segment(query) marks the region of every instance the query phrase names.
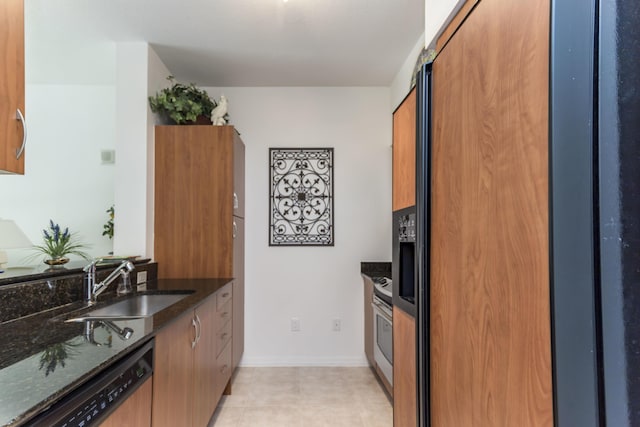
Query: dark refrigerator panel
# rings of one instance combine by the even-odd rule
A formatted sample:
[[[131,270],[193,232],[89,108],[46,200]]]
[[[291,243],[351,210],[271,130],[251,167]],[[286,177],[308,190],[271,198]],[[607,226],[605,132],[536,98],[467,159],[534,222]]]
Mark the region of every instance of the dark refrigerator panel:
[[[431,189],[430,185],[431,171],[430,162],[431,118],[431,64],[425,64],[417,76],[417,90],[416,181],[416,250],[417,332],[417,374],[418,426],[424,427],[430,425],[429,406],[430,399],[429,318],[430,314],[429,309],[430,300],[429,295],[430,219],[430,209]]]

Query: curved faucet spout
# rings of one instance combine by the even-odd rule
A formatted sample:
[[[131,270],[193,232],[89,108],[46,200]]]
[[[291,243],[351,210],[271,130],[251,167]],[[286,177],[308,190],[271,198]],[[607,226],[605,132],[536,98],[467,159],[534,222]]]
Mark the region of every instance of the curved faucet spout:
[[[99,295],[117,278],[121,271],[125,270],[129,272],[133,271],[135,268],[132,262],[125,260],[115,269],[101,282],[96,284],[96,264],[103,259],[97,259],[99,260],[94,260],[88,265],[84,267],[83,271],[86,273],[85,278],[85,301],[90,305],[95,303],[98,295]]]

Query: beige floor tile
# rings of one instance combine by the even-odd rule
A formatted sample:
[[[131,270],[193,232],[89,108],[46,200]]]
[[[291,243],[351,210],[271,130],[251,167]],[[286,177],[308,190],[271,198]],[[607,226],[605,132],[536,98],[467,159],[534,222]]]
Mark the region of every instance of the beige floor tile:
[[[216,410],[209,424],[209,427],[238,427],[239,423],[242,418],[242,415],[246,408],[240,407],[234,407],[228,406],[225,401],[225,404],[220,404]]]
[[[302,427],[300,409],[292,406],[280,406],[276,407],[254,407],[246,408],[237,427]]]
[[[393,421],[392,406],[370,368],[314,367],[278,368],[240,368],[233,380],[231,395],[223,397],[209,427],[392,427]]]

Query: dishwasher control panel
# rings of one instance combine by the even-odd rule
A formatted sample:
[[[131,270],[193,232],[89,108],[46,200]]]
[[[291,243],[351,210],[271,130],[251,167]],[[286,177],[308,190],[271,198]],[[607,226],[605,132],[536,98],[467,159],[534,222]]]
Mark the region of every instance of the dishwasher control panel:
[[[27,425],[34,426],[69,427],[87,427],[93,425],[97,425],[109,415],[141,385],[152,375],[153,357],[153,340],[125,360],[106,370],[72,393],[43,414]]]

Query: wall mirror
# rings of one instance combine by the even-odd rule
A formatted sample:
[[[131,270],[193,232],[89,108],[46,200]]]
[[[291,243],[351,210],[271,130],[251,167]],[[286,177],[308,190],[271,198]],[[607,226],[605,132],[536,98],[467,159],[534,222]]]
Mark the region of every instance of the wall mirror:
[[[107,210],[114,202],[114,164],[103,158],[113,153],[116,130],[116,43],[89,34],[92,22],[65,22],[65,14],[59,3],[46,0],[25,0],[25,38],[26,116],[28,128],[28,141],[26,151],[25,176],[0,175],[0,218],[12,219],[34,244],[42,244],[42,231],[51,219],[75,233],[88,247],[86,251],[92,257],[107,255],[112,249],[112,240],[102,235],[104,224],[110,219]],[[43,263],[42,258],[28,259],[35,251],[28,249],[7,250],[9,269]],[[88,8],[90,3],[82,4],[77,1],[75,6]],[[74,2],[63,2],[68,6]],[[72,261],[80,258],[71,256]]]

